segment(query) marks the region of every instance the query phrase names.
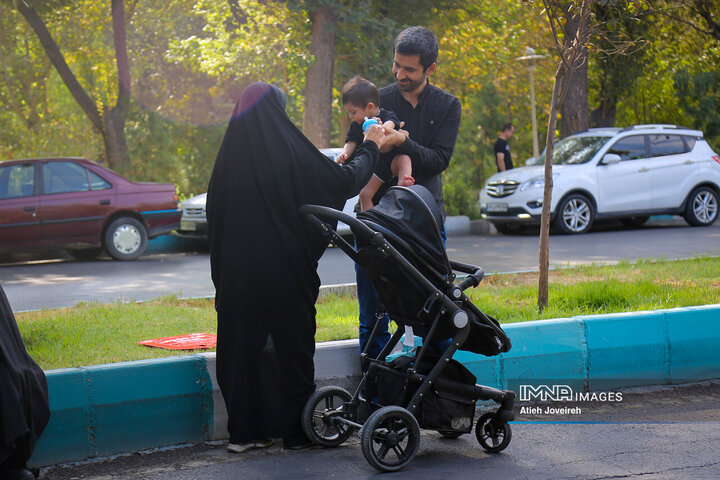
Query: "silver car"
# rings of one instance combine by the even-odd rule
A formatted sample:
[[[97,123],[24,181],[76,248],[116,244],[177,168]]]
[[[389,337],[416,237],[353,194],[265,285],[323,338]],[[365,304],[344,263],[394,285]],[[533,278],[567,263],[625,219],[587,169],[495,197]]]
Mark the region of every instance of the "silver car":
[[[184,237],[207,237],[206,202],[207,193],[202,193],[186,200],[181,203],[182,215],[179,228],[177,234]],[[359,200],[357,195],[347,200],[343,210],[347,215],[355,216],[354,209]],[[319,150],[329,158],[334,161],[341,152],[342,148],[327,148]],[[338,233],[343,236],[351,236],[350,228],[345,223],[339,222],[337,229]]]
[[[579,234],[588,232],[597,218],[615,218],[627,225],[640,226],[652,215],[680,215],[692,226],[706,226],[715,222],[720,212],[720,157],[706,142],[701,131],[669,125],[637,125],[627,128],[599,128],[572,135],[557,143],[553,160],[553,185],[550,209],[552,222],[562,233]],[[480,215],[494,224],[500,232],[512,231],[513,226],[539,223],[543,204],[544,170],[542,164],[513,169],[492,175],[479,194]]]

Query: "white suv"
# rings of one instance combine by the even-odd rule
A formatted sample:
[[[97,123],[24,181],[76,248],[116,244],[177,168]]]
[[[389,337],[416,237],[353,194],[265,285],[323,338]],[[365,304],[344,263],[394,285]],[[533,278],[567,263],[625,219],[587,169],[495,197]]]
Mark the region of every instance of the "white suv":
[[[702,132],[672,125],[639,125],[627,128],[598,128],[570,136],[556,143],[553,158],[553,187],[550,219],[561,232],[574,234],[588,232],[596,218],[617,218],[627,225],[642,225],[650,215],[663,214],[682,215],[688,224],[695,226],[709,226],[717,219],[720,194],[720,159],[703,138]],[[479,196],[481,216],[494,224],[499,231],[507,232],[517,225],[540,223],[544,182],[543,154],[538,165],[522,167],[495,174],[488,179]]]

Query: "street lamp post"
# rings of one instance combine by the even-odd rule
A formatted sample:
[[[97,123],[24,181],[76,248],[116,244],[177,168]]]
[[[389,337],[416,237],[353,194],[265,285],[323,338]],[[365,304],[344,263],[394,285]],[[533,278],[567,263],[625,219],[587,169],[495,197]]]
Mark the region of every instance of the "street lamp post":
[[[539,154],[539,150],[537,128],[534,81],[534,77],[535,61],[546,57],[543,55],[537,55],[534,49],[527,47],[524,56],[518,57],[514,60],[525,62],[529,74],[530,82],[531,110],[533,153],[534,158],[538,160]]]

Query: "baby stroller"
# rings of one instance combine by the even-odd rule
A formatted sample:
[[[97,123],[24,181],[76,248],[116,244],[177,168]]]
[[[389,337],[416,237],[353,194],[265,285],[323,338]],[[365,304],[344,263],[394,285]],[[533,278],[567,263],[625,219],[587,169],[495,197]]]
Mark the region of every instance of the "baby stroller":
[[[378,294],[378,319],[387,312],[398,328],[377,358],[370,358],[365,350],[361,355],[364,373],[354,395],[341,387],[329,386],[318,389],[307,402],[302,415],[302,425],[307,436],[317,444],[327,447],[339,446],[358,430],[362,451],[369,464],[381,471],[399,471],[412,460],[419,448],[420,428],[433,429],[450,439],[472,431],[476,400],[491,400],[501,405],[496,411],[482,414],[476,424],[476,437],[481,446],[489,452],[498,452],[507,447],[511,438],[510,422],[513,418],[514,393],[475,384],[475,376],[451,356],[459,349],[491,356],[510,350],[510,341],[495,320],[479,310],[465,295],[464,290],[478,285],[485,274],[481,268],[448,260],[438,227],[441,221],[440,211],[430,192],[421,186],[392,187],[375,208],[359,214],[357,219],[327,207],[304,204],[299,210],[307,220],[319,227],[333,245],[341,249],[366,272]],[[416,349],[415,356],[401,354],[389,362],[386,358],[401,339],[407,324],[423,341],[423,346]],[[346,242],[333,228],[338,220],[346,223],[354,233],[357,249]],[[467,277],[457,285],[455,271],[466,273]],[[373,343],[379,321],[367,344]]]

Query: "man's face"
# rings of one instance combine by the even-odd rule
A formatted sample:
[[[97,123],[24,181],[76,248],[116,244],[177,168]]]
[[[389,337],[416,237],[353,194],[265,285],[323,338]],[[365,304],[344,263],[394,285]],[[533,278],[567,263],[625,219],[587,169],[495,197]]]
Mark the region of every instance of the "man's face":
[[[434,71],[436,64],[433,64],[425,71],[420,63],[420,55],[403,55],[396,52],[393,61],[393,72],[400,90],[406,92],[414,92],[426,82],[426,78]]]

